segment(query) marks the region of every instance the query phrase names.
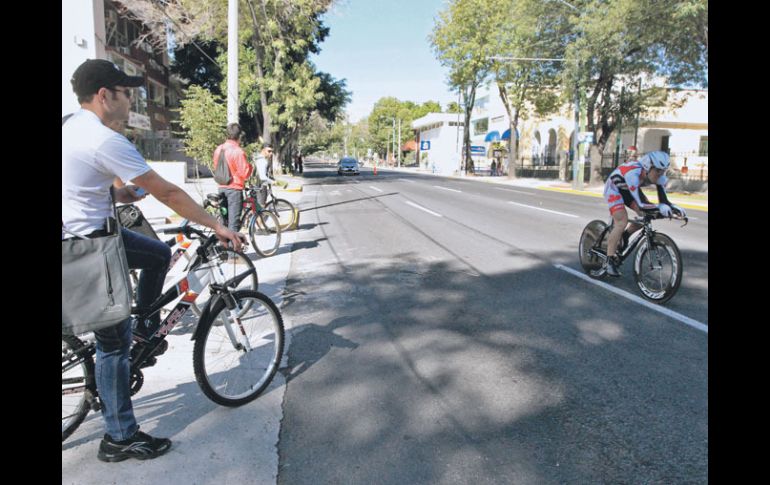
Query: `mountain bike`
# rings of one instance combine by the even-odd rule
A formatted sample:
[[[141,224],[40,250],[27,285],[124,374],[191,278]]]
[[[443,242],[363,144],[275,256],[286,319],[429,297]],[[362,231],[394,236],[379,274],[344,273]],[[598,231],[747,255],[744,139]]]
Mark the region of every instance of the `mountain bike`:
[[[625,234],[621,241],[617,255],[622,263],[636,250],[633,267],[635,281],[643,297],[657,303],[665,303],[675,295],[680,286],[683,272],[683,261],[678,247],[670,237],[652,229],[652,220],[664,218],[657,209],[644,212],[644,216],[635,218],[632,222],[643,226],[626,240]],[[579,260],[584,271],[592,278],[599,279],[606,277],[607,242],[612,226],[612,219],[609,225],[602,220],[593,220],[586,225],[581,235],[579,243]],[[682,227],[687,225],[688,219],[676,211],[672,218],[686,221]]]
[[[210,246],[209,259],[215,258],[219,259],[219,267],[223,271],[226,280],[231,281],[231,289],[235,289],[240,286],[242,281],[246,280],[245,289],[258,290],[258,274],[253,263],[245,253],[218,245]],[[183,232],[177,232],[174,238],[164,241],[172,250],[172,255],[167,273],[173,275],[177,263],[181,260],[186,261],[181,271],[188,272],[203,263],[195,250],[196,240],[185,239]],[[205,286],[198,298],[191,304],[191,308],[196,315],[201,316],[202,308],[211,296],[208,286]],[[130,269],[129,273],[132,284],[132,301],[136,303],[136,291],[139,281],[138,269]],[[204,274],[202,284],[207,285],[209,279],[209,274]],[[184,219],[179,227],[184,227],[188,225],[189,221]]]
[[[211,256],[211,247],[218,243],[217,238],[191,226],[163,230],[164,233],[181,232],[187,237],[201,239],[201,245],[195,250],[202,263],[192,269],[147,308],[131,308],[134,320],[145,321],[164,306],[181,297],[174,309],[161,321],[149,326],[145,339],[135,332],[131,353],[131,396],[140,390],[144,380],[142,369],[154,365],[158,358],[169,347],[166,338],[174,327],[182,318],[203,289],[201,281],[207,273],[213,281],[209,286],[212,297],[206,304],[194,330],[193,367],[196,380],[205,395],[218,404],[226,406],[240,406],[257,398],[271,382],[280,364],[283,353],[285,333],[281,313],[273,302],[265,295],[253,290],[231,290],[232,281],[226,280],[219,260]],[[95,365],[96,342],[92,334],[74,336],[62,334],[62,442],[73,433],[91,410],[99,411],[101,404],[95,380]],[[248,304],[248,311],[243,311]]]
[[[249,238],[256,252],[263,257],[267,257],[276,253],[280,244],[281,234],[281,226],[278,217],[272,212],[267,210],[257,202],[257,187],[249,187],[244,190],[243,208],[241,214],[241,231],[248,229]],[[213,214],[223,225],[227,225],[228,218],[227,211],[227,200],[224,194],[208,194],[204,203],[204,209]]]

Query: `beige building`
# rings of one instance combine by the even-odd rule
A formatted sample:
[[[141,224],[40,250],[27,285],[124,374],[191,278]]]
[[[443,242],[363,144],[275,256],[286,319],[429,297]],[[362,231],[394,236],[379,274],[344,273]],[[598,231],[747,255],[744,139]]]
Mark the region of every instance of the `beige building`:
[[[622,128],[619,151],[619,163],[626,161],[627,149],[635,143],[640,154],[658,150],[668,151],[672,157],[673,177],[698,177],[707,180],[708,172],[708,90],[684,90],[670,88],[668,105],[640,116],[638,130],[635,121],[626,121]],[[518,176],[546,178],[556,178],[567,181],[572,180],[572,168],[570,157],[575,125],[572,105],[564,105],[560,112],[545,119],[531,118],[519,121],[519,143],[516,170]],[[474,164],[482,173],[491,167],[495,148],[507,147],[510,138],[509,119],[494,82],[479,88],[470,124]],[[602,159],[602,168],[605,175],[614,167],[617,135],[613,134],[607,144]],[[443,148],[434,146],[444,140],[436,140],[431,148],[436,153],[456,151],[455,137],[447,137],[446,143],[453,146]],[[455,155],[451,161],[440,161],[442,167],[454,166],[454,170],[459,170],[459,156]],[[507,150],[503,150],[503,169],[508,171]],[[416,131],[426,128],[412,124]],[[435,121],[425,119],[416,121]]]

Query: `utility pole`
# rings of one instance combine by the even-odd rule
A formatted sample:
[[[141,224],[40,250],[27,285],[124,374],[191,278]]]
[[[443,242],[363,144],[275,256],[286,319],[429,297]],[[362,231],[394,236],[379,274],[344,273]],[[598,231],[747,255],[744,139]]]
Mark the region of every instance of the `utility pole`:
[[[401,119],[399,119],[398,130],[398,166],[400,169],[401,165]]]
[[[392,143],[392,153],[395,159],[396,155],[396,133],[395,122],[395,118],[392,118],[392,139],[391,137]]]
[[[237,123],[239,120],[238,114],[239,110],[238,91],[238,8],[238,0],[228,0],[228,40],[227,83],[227,114],[228,124],[233,123]]]

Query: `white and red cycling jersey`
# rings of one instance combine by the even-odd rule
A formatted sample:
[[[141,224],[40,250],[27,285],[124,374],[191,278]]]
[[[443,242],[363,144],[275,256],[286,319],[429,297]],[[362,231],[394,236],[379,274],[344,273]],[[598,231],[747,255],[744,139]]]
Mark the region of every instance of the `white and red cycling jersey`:
[[[640,190],[641,185],[649,183],[645,173],[643,178],[644,168],[638,160],[628,162],[619,166],[611,173],[606,182],[604,190],[604,196],[609,206],[610,214],[613,214],[626,206],[630,206],[635,201],[641,209],[654,209],[658,206],[651,203]],[[670,204],[665,193],[665,186],[668,180],[666,176],[662,174],[656,185],[660,202]]]

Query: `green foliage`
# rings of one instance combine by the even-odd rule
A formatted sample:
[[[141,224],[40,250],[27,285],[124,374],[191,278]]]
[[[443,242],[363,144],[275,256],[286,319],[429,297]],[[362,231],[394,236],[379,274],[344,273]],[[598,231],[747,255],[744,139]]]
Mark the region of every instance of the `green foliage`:
[[[221,96],[215,95],[200,86],[192,85],[185,91],[185,97],[181,102],[179,124],[184,131],[176,134],[183,136],[184,150],[187,155],[210,168],[213,163],[212,157],[215,148],[224,141],[227,121],[227,112],[225,103]]]

